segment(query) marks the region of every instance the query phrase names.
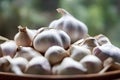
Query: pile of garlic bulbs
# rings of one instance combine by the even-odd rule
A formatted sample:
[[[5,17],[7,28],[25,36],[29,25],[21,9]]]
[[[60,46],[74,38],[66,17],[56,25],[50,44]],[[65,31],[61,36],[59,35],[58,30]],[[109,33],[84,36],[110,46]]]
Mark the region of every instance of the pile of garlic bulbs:
[[[45,75],[67,75],[84,74],[99,73],[103,73],[113,65],[116,65],[116,63],[120,63],[120,49],[112,44],[108,38],[104,35],[100,34],[95,36],[89,36],[88,33],[88,29],[86,25],[82,22],[73,17],[72,15],[65,10],[58,7],[57,12],[63,15],[60,19],[52,21],[49,26],[50,27],[43,27],[37,30],[33,29],[30,29],[27,27],[18,26],[18,33],[16,33],[13,40],[10,40],[5,38],[6,41],[0,44],[0,71],[3,72],[9,72],[14,73],[18,75],[28,74]]]

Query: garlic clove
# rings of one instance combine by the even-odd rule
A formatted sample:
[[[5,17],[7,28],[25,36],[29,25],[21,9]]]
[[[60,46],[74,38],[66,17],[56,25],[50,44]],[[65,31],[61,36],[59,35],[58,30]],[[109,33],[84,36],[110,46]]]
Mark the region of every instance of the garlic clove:
[[[14,39],[17,45],[20,46],[31,46],[32,45],[32,41],[30,37],[26,27],[18,26],[19,31],[14,37]]]
[[[0,45],[2,55],[5,56],[10,55],[8,56],[14,57],[14,56],[16,53],[18,47],[16,43],[14,42],[16,41],[10,40],[9,40],[5,42]]]
[[[42,55],[31,47],[24,47],[20,46],[18,49],[18,51],[16,53],[15,58],[18,57],[22,57],[28,60],[29,61],[34,57],[38,56],[42,56]]]
[[[60,35],[58,34],[58,30],[52,29],[48,30],[43,31],[36,36],[33,41],[33,47],[38,51],[42,53],[45,53],[48,48],[54,45],[57,45],[62,47],[63,45]]]
[[[71,38],[71,42],[73,43],[78,40],[82,38],[88,33],[88,29],[86,25],[82,22],[76,19],[69,13],[65,10],[61,8],[59,8],[57,9],[58,13],[62,14],[62,17],[60,19],[52,21],[49,26],[51,28],[61,29],[65,31],[70,37]]]
[[[39,56],[40,57],[35,57],[29,61],[29,62],[26,68],[25,73],[30,74],[35,74],[44,75],[51,74],[51,67],[48,61],[45,57]]]
[[[53,46],[49,48],[48,49],[45,54],[46,59],[47,58],[51,65],[54,65],[60,63],[64,58],[68,56],[67,51],[63,48],[59,46]]]
[[[64,59],[59,66],[59,68],[57,65],[57,68],[55,70],[56,73],[62,75],[70,75],[81,74],[85,74],[87,70],[84,66],[83,68],[83,65],[69,57],[68,57],[64,58]]]
[[[102,62],[100,59],[93,55],[89,55],[85,56],[83,59],[82,58],[80,62],[87,70],[88,75],[89,74],[92,73],[96,73],[100,71],[103,67]]]
[[[77,61],[79,61],[84,57],[91,54],[91,51],[89,49],[76,45],[72,45],[70,48],[70,52],[69,50],[70,54],[70,57]]]

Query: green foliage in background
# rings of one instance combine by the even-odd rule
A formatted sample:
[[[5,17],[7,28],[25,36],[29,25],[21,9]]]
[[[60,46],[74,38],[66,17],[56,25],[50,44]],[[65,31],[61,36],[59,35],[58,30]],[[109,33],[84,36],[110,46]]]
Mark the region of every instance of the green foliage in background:
[[[0,35],[7,37],[12,39],[15,34],[17,31],[17,27],[18,25],[27,26],[30,28],[39,28],[44,26],[48,26],[49,24],[52,20],[60,18],[61,16],[57,13],[56,8],[60,7],[65,9],[70,12],[73,16],[79,20],[83,21],[88,27],[89,29],[89,34],[92,36],[94,36],[101,33],[109,37],[113,44],[114,44],[120,47],[120,36],[119,38],[120,29],[119,25],[120,25],[120,4],[120,0],[0,0]]]

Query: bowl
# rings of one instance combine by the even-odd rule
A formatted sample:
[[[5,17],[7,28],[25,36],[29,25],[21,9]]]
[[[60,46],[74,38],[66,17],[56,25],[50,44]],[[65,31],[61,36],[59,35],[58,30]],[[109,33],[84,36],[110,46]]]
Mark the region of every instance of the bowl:
[[[80,75],[82,74],[74,75],[39,75],[31,74],[17,75],[13,73],[4,72],[0,72],[0,80],[77,80],[75,79],[84,80],[107,80],[120,79],[120,70],[116,70],[115,71],[116,67],[114,67],[110,68],[107,72],[100,74],[96,73],[92,74],[86,74]]]

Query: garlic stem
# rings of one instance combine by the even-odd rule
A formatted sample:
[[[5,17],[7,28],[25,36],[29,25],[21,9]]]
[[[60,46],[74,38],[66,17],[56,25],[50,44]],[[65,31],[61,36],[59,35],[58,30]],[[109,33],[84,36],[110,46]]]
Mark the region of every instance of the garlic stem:
[[[20,69],[19,67],[14,65],[13,67],[12,65],[12,69],[11,69],[14,73],[18,75],[22,75],[23,73]]]
[[[22,32],[26,32],[26,27],[18,26],[19,31]]]
[[[0,40],[4,41],[8,41],[9,39],[5,37],[1,36],[0,35]]]
[[[99,73],[99,74],[103,74],[105,72],[111,67],[114,62],[114,60],[110,57],[108,58],[104,61],[104,67]]]
[[[99,72],[99,74],[103,74],[105,72],[110,68],[112,64],[110,64],[106,66]]]
[[[69,13],[65,10],[61,8],[57,8],[59,9],[56,9],[58,13],[62,14],[63,16],[67,14],[68,15],[70,15],[70,13]]]

